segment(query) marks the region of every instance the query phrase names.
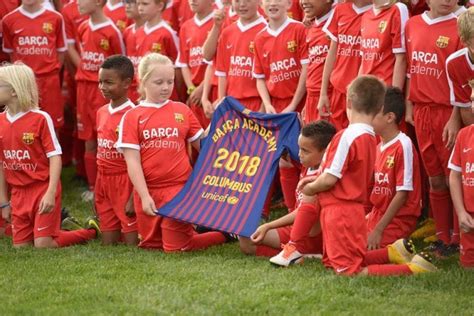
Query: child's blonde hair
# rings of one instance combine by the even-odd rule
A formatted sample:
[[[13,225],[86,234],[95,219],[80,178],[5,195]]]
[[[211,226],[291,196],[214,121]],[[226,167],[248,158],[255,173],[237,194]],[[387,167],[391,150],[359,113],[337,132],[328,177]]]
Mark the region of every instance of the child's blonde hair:
[[[38,108],[38,89],[34,73],[32,69],[23,63],[17,63],[13,64],[5,64],[0,67],[0,79],[10,85],[15,93],[18,100],[19,111],[24,112]]]
[[[473,40],[474,36],[474,7],[470,7],[467,11],[463,13],[459,16],[457,24],[458,24],[458,32],[461,40],[465,43],[470,42],[468,41]]]
[[[173,63],[170,58],[164,55],[157,53],[149,53],[143,57],[140,61],[138,68],[139,86],[139,92],[144,99],[146,97],[145,92],[143,88],[143,84],[147,81],[151,74],[154,69],[158,66],[168,66],[173,67]]]

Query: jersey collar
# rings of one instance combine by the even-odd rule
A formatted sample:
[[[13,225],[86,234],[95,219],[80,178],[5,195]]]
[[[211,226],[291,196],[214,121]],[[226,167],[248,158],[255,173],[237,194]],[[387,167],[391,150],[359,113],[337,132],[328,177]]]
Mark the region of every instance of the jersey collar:
[[[149,23],[145,23],[143,27],[144,28],[144,32],[148,35],[161,27],[164,27],[166,22],[165,22],[162,20],[157,24],[151,27],[147,24]]]
[[[20,6],[19,8],[19,12],[25,16],[31,19],[34,19],[42,14],[47,10],[46,8],[42,6],[40,10],[37,11],[32,13],[27,11],[22,7],[24,6]]]
[[[383,151],[391,146],[399,140],[402,134],[402,132],[399,132],[393,139],[386,143],[381,142],[380,149],[381,152],[383,152]]]
[[[100,29],[109,25],[113,25],[113,22],[109,19],[106,21],[102,23],[97,24],[93,24],[90,18],[88,22],[90,27],[92,31],[96,31],[96,30]]]
[[[455,20],[456,18],[456,16],[452,13],[449,14],[445,16],[443,16],[433,19],[430,18],[427,13],[429,11],[425,11],[421,16],[422,19],[429,25],[431,25],[442,22],[447,21],[454,18]]]
[[[350,124],[348,128],[349,130],[349,128],[353,129],[366,131],[368,133],[375,136],[375,134],[374,130],[372,126],[364,123],[353,123],[355,124]]]
[[[171,100],[167,100],[161,103],[153,103],[144,101],[140,102],[139,106],[150,107],[157,108],[161,108],[168,104],[170,101]]]
[[[352,5],[352,9],[359,15],[366,12],[367,11],[372,8],[372,4],[362,7],[358,7],[353,4]]]
[[[119,106],[115,108],[112,108],[111,104],[109,102],[108,110],[110,114],[113,114],[118,112],[128,107],[130,107],[134,108],[135,106],[128,98],[124,103]]]
[[[266,23],[264,24],[267,25],[266,21],[263,17],[259,15],[259,17],[254,21],[246,25],[243,25],[240,19],[237,22],[237,26],[241,32],[245,32],[250,29],[262,23]]]
[[[14,115],[11,115],[7,110],[6,112],[6,117],[9,122],[12,123],[19,119],[28,113],[30,111],[24,112],[19,112]]]
[[[314,24],[314,25],[319,26],[327,21],[329,17],[332,13],[334,9],[332,8],[327,14],[322,17],[318,19],[318,18],[315,19]]]
[[[106,5],[109,10],[112,11],[113,11],[120,8],[124,6],[123,2],[121,1],[117,2],[119,3],[113,4],[112,5],[111,1],[107,1]]]
[[[197,26],[201,27],[209,21],[214,17],[214,12],[213,10],[210,14],[201,20],[200,21],[195,13],[194,17],[194,21]]]
[[[287,17],[284,23],[276,30],[272,30],[268,24],[267,27],[267,32],[271,35],[275,37],[277,37],[288,25],[292,23],[296,23],[296,21],[288,17]]]

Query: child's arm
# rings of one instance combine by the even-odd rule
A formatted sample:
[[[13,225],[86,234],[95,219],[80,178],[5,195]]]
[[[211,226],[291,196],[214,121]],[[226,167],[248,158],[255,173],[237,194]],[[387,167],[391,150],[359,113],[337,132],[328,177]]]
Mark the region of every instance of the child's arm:
[[[225,13],[223,9],[219,9],[214,11],[214,23],[203,46],[203,58],[206,60],[213,60],[217,50],[217,45],[223,22],[225,18]]]
[[[407,77],[405,82],[405,86],[406,106],[405,121],[409,124],[413,126],[414,126],[413,106],[413,104],[408,98],[410,91],[410,79],[411,78]]]
[[[256,84],[257,90],[262,100],[262,102],[264,106],[265,112],[271,114],[276,114],[276,110],[275,109],[271,103],[271,99],[268,91],[266,86],[265,79],[263,78],[256,78]]]
[[[451,150],[454,146],[457,134],[459,131],[461,127],[461,119],[460,114],[459,107],[454,106],[450,117],[443,130],[442,139],[445,144],[446,148]]]
[[[57,155],[49,157],[49,182],[48,187],[46,192],[42,198],[39,207],[39,214],[47,213],[51,212],[55,205],[55,198],[57,189],[60,179],[61,172],[62,166],[61,155]]]
[[[298,85],[291,102],[285,109],[283,109],[282,113],[292,112],[295,111],[300,102],[305,95],[306,91],[306,87],[307,69],[308,65],[303,63],[300,76],[298,83]]]
[[[4,175],[3,168],[0,168],[0,203],[1,205],[5,205],[2,209],[2,218],[7,221],[10,222],[11,210],[10,206],[6,206],[8,202],[9,204],[7,185]]]
[[[225,76],[219,76],[218,79],[218,100],[220,100],[226,96],[226,93],[227,81]]]
[[[368,249],[371,250],[380,248],[380,244],[382,237],[383,231],[392,220],[398,212],[403,205],[405,204],[408,197],[408,191],[397,191],[395,195],[389,205],[385,213],[380,220],[376,225],[373,231],[369,234],[368,239]]]
[[[294,221],[296,216],[297,210],[294,211],[283,216],[277,219],[267,223],[265,223],[259,226],[255,232],[251,235],[250,239],[256,244],[261,242],[264,240],[265,236],[269,230],[274,229],[275,229],[293,224]]]
[[[302,179],[298,185],[298,189],[304,194],[308,196],[313,196],[318,193],[330,190],[336,184],[339,179],[335,176],[327,172],[323,172],[322,174],[317,177],[314,181],[308,182]]]
[[[461,172],[455,171],[456,170],[451,170],[449,178],[449,184],[453,205],[456,211],[458,218],[460,229],[466,233],[474,229],[474,218],[466,211],[463,200],[462,183],[462,177]]]
[[[332,40],[331,39],[330,47],[326,58],[325,63],[323,70],[322,80],[321,87],[320,96],[318,104],[318,110],[321,117],[326,117],[331,115],[330,110],[330,101],[327,92],[329,87],[330,81],[329,83],[330,76],[333,70],[337,54],[338,43]]]
[[[405,53],[398,53],[400,54],[395,54],[395,61],[392,79],[392,86],[400,88],[403,91],[405,83],[406,71],[407,66]]]
[[[211,118],[214,112],[214,107],[209,99],[209,95],[211,88],[211,82],[213,74],[214,68],[212,64],[208,64],[205,73],[203,82],[201,83],[203,87],[202,92],[201,101],[205,114],[208,118]]]
[[[74,43],[70,43],[69,45],[68,43],[68,48],[67,52],[70,59],[73,64],[76,68],[79,66],[80,60],[80,55],[75,46]]]
[[[128,174],[136,192],[138,193],[141,199],[143,211],[146,215],[155,216],[154,212],[156,208],[154,201],[150,195],[148,190],[144,176],[143,171],[141,164],[140,152],[137,150],[129,148],[123,148],[123,153],[127,166]]]

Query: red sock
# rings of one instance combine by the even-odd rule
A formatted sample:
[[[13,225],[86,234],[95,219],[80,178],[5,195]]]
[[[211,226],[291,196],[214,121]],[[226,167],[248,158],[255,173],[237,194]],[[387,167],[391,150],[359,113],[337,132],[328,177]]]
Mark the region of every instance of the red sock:
[[[368,270],[368,275],[375,276],[383,276],[404,275],[409,275],[413,274],[412,272],[406,264],[401,265],[391,264],[386,264],[382,265],[371,265],[367,266]]]
[[[258,245],[257,244],[255,256],[268,257],[272,257],[278,254],[281,250],[282,249],[278,249],[263,245]]]
[[[460,237],[459,224],[457,215],[455,211],[453,211],[453,233],[451,237],[451,244],[460,244]]]
[[[58,236],[54,239],[58,246],[59,247],[65,247],[77,244],[84,243],[95,238],[96,236],[96,231],[92,229],[79,229],[81,230],[69,231],[60,231]]]
[[[436,234],[439,240],[443,241],[443,243],[448,244],[450,243],[450,231],[452,220],[452,204],[450,195],[448,190],[443,191],[430,191],[430,203],[434,218],[435,222],[436,230]]]
[[[293,167],[279,167],[280,173],[280,181],[283,195],[285,204],[287,208],[291,210],[295,208],[296,198],[295,193],[297,185],[299,181],[300,172],[299,168],[293,166]]]
[[[218,232],[210,232],[206,233],[200,234],[195,234],[192,238],[191,247],[189,247],[185,250],[195,250],[208,248],[208,247],[225,243],[226,239],[222,233]]]
[[[299,252],[303,252],[304,240],[308,237],[312,227],[316,224],[319,218],[320,213],[320,209],[319,204],[315,205],[310,203],[303,203],[298,207],[298,211],[291,231],[290,238],[291,242],[295,244],[296,248]]]
[[[367,266],[381,264],[385,264],[389,263],[389,259],[388,250],[387,248],[383,248],[374,250],[367,251],[367,252],[364,259],[365,259],[365,263]]]
[[[91,190],[92,192],[94,187],[97,175],[97,170],[96,153],[94,152],[85,152],[84,156],[84,160],[87,177],[88,182],[90,191]]]

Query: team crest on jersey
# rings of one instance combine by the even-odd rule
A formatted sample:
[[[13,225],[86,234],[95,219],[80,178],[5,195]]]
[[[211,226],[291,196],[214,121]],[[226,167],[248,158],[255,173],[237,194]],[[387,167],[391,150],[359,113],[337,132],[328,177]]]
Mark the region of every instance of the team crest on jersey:
[[[153,43],[151,50],[152,52],[159,53],[161,52],[162,48],[160,43]]]
[[[293,53],[294,52],[296,51],[297,45],[296,41],[292,40],[292,41],[287,42],[287,47],[288,51]]]
[[[242,112],[243,114],[248,115],[252,112],[248,109],[246,107]]]
[[[34,133],[30,132],[25,132],[24,134],[23,132],[22,141],[27,145],[32,145],[34,142],[34,137],[35,137]]]
[[[119,134],[119,126],[117,126],[115,130],[115,131],[117,138]]]
[[[436,42],[436,46],[440,48],[446,48],[448,46],[450,38],[445,36],[439,36],[439,37]]]
[[[239,200],[240,199],[234,196],[229,196],[227,199],[227,203],[231,205],[234,205],[238,203]]]
[[[179,123],[183,123],[184,122],[184,118],[183,114],[179,113],[174,113],[175,121]]]
[[[255,45],[254,41],[251,41],[249,44],[249,49],[250,53],[254,54],[255,50]]]
[[[126,27],[127,26],[125,21],[121,20],[118,20],[116,23],[116,25],[122,32]]]
[[[378,26],[378,29],[379,33],[383,33],[386,30],[387,26],[387,21],[381,21]]]
[[[53,27],[52,23],[47,22],[43,23],[42,28],[42,29],[45,33],[49,34],[53,32]]]
[[[387,169],[388,168],[393,168],[395,164],[394,156],[388,156],[386,162]]]
[[[110,46],[110,44],[108,40],[106,39],[101,39],[100,44],[99,44],[102,49],[105,50],[109,50]]]

